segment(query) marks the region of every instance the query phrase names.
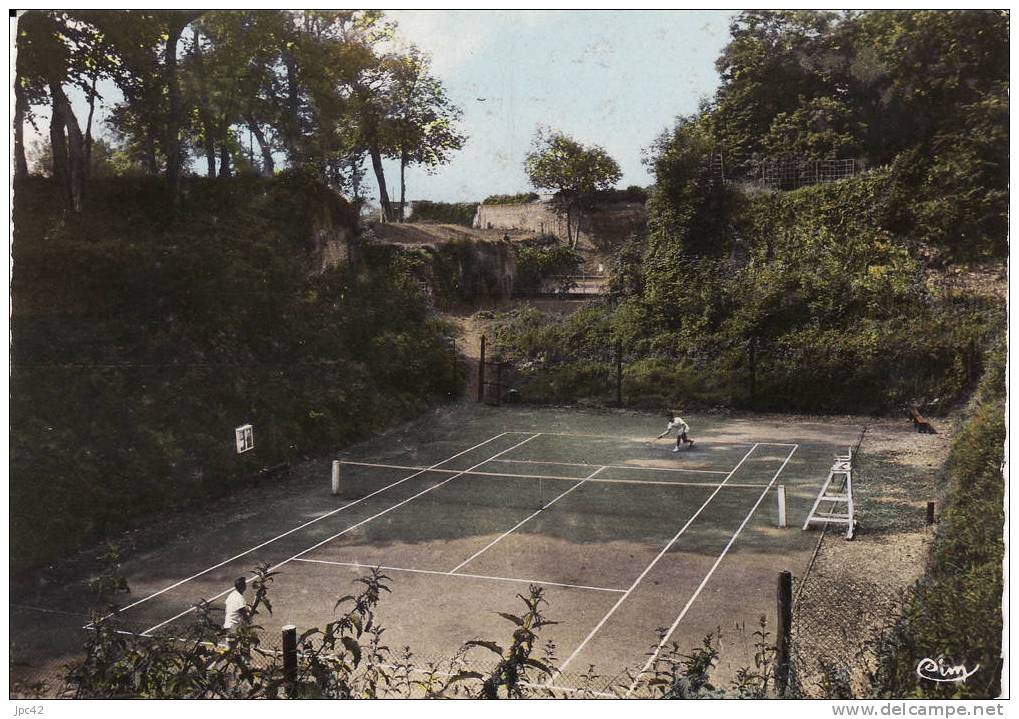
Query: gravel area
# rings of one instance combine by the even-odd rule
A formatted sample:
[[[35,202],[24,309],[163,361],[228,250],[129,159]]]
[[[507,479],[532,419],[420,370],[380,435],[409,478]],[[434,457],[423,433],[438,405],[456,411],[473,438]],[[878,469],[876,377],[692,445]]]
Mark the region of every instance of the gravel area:
[[[960,419],[935,419],[938,434],[917,434],[907,421],[887,419],[871,421],[863,441],[854,478],[854,495],[860,527],[853,541],[847,541],[839,527],[831,526],[820,539],[816,558],[806,577],[796,577],[797,600],[794,609],[794,665],[803,695],[820,698],[826,693],[822,683],[822,666],[827,666],[846,677],[856,696],[866,696],[869,690],[867,673],[873,664],[872,642],[896,615],[904,594],[924,573],[935,529],[926,525],[927,501],[934,501],[938,513],[948,490],[944,468],[953,438],[961,425]]]

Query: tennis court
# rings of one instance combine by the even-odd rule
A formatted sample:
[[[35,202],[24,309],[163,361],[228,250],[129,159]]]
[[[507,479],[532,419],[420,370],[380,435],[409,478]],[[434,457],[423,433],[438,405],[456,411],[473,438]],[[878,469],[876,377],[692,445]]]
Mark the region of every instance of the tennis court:
[[[330,462],[316,462],[291,496],[256,517],[234,517],[158,553],[158,566],[136,557],[129,579],[134,598],[121,613],[127,629],[148,635],[171,634],[193,618],[193,604],[203,597],[220,606],[234,579],[264,561],[279,572],[271,591],[273,614],[260,620],[265,627],[296,623],[299,632],[332,620],[336,598],[350,592],[353,580],[380,565],[393,580],[378,614],[390,647],[410,646],[418,656],[449,657],[466,639],[506,639],[512,626],[497,613],[519,610],[517,595],[533,583],[545,587],[549,618],[560,623],[547,628],[565,678],[592,665],[606,678],[643,665],[657,641],[657,627],[686,650],[698,645],[706,634],[721,627],[721,674],[752,663],[752,631],[763,614],[774,628],[776,572],[788,569],[798,578],[809,563],[817,535],[799,530],[833,458],[859,437],[860,425],[688,416],[696,446],[673,454],[671,441],[651,439],[665,427],[658,415],[548,410],[479,408],[353,448],[341,455],[339,495],[331,494]],[[789,528],[779,528],[776,488],[785,486]]]

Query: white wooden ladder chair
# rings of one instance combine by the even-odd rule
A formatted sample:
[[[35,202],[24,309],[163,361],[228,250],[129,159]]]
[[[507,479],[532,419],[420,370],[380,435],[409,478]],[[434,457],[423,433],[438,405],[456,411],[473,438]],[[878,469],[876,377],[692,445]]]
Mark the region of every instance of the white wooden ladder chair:
[[[811,509],[803,526],[803,530],[807,530],[812,523],[817,524],[837,523],[847,525],[846,539],[852,539],[856,526],[854,514],[854,506],[852,490],[852,473],[855,456],[855,448],[851,447],[847,455],[837,455],[829,473]],[[829,493],[830,488],[836,478],[844,478],[841,489],[836,493]],[[819,507],[822,502],[828,502],[832,505],[827,512],[819,511]],[[836,512],[837,506],[845,504],[846,512]]]

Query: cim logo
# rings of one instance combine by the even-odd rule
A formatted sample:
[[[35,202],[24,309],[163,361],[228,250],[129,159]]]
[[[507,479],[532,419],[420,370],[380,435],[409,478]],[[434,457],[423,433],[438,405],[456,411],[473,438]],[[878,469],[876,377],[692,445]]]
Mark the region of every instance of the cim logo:
[[[919,677],[935,682],[949,682],[960,683],[964,682],[980,668],[979,664],[969,672],[963,664],[952,665],[948,663],[942,655],[936,660],[929,658],[922,659],[917,665],[916,672]]]

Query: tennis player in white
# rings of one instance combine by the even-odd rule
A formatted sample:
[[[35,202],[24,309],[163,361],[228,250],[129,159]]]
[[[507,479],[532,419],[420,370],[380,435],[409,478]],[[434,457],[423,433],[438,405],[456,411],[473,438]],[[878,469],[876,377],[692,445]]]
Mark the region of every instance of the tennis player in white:
[[[683,443],[693,447],[694,441],[688,438],[687,434],[689,427],[685,421],[674,412],[668,412],[666,415],[669,419],[666,430],[657,437],[659,439],[663,438],[675,429],[677,433],[676,445],[671,452],[678,452]]]

